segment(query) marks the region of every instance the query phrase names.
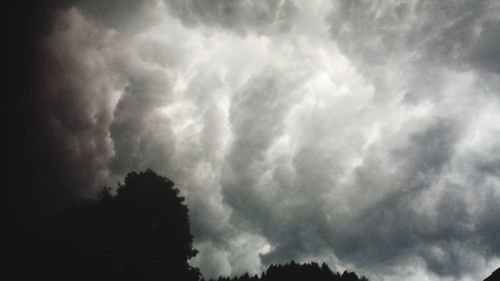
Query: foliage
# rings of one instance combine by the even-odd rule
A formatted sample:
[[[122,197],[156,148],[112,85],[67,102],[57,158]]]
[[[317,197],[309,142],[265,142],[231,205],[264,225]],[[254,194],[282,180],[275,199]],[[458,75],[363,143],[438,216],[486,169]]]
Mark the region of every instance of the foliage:
[[[324,263],[320,266],[315,262],[303,264],[298,264],[293,261],[284,265],[271,265],[260,277],[256,276],[250,277],[247,273],[239,277],[220,277],[215,281],[291,281],[305,281],[309,280],[322,281],[368,281],[367,277],[358,277],[355,273],[346,271],[342,274],[332,272],[330,268]]]
[[[124,184],[120,184],[115,197],[106,187],[97,201],[88,201],[57,216],[41,234],[41,251],[46,253],[44,265],[40,270],[49,276],[58,280],[172,280],[200,280],[200,273],[186,262],[198,253],[193,248],[193,237],[191,233],[187,208],[172,181],[148,170],[141,173],[132,172],[126,176]]]
[[[18,272],[17,280],[60,280],[153,281],[173,280],[180,281],[197,281],[202,280],[199,270],[190,266],[187,261],[196,255],[197,251],[193,247],[193,237],[191,233],[187,207],[172,181],[148,170],[140,173],[132,172],[127,175],[123,184],[118,184],[117,194],[112,194],[109,188],[105,188],[96,200],[84,202],[55,216],[49,224],[26,240],[25,251],[20,250],[26,257],[25,272]],[[354,273],[346,271],[342,274],[332,272],[325,263],[320,266],[316,263],[299,264],[292,262],[285,265],[271,265],[260,277],[256,276],[250,277],[247,273],[239,277],[221,277],[216,281],[297,281],[301,280],[330,281],[367,281],[365,277],[360,278]]]

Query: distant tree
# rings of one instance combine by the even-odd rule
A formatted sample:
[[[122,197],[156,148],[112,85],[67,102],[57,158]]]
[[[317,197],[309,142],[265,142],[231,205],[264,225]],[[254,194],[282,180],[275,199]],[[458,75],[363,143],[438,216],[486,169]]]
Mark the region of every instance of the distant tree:
[[[303,264],[299,264],[292,260],[290,263],[283,265],[277,265],[271,264],[262,274],[260,278],[256,276],[250,279],[257,281],[307,281],[311,280],[318,281],[368,281],[367,277],[359,277],[354,273],[345,271],[341,276],[338,272],[334,272],[324,263],[320,266],[315,262]],[[230,279],[234,281],[245,281],[249,280],[249,274],[244,274],[244,275]],[[223,281],[230,280],[225,278],[219,278],[218,281]]]
[[[124,184],[120,184],[114,197],[106,187],[97,200],[85,202],[57,216],[42,233],[40,251],[42,259],[39,264],[40,273],[54,280],[152,280],[199,280],[201,275],[198,270],[188,265],[188,260],[196,255],[197,251],[193,247],[193,237],[191,233],[187,207],[172,181],[149,170],[141,173],[131,172],[126,176]]]

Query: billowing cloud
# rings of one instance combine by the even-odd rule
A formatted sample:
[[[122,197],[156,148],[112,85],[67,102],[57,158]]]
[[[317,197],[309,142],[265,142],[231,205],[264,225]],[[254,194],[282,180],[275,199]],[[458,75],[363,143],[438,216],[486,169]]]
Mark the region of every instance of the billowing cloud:
[[[63,162],[75,169],[73,180],[84,183],[74,192],[83,196],[94,195],[100,185],[113,183],[131,170],[151,168],[171,178],[186,196],[199,255],[191,261],[208,277],[246,272],[256,273],[272,262],[323,260],[338,269],[349,268],[378,280],[479,280],[500,263],[499,221],[500,191],[500,160],[497,154],[500,143],[500,69],[500,6],[494,1],[246,1],[78,1],[60,11],[46,40],[50,69],[44,98],[51,132],[65,150]]]

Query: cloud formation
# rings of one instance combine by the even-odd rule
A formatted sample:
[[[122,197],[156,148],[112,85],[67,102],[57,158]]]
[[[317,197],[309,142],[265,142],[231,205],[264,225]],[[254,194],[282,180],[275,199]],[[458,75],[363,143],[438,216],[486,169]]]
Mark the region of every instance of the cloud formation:
[[[65,151],[62,161],[75,170],[73,180],[84,183],[74,192],[85,197],[96,193],[100,185],[113,183],[129,171],[150,168],[173,179],[187,198],[199,255],[192,261],[208,278],[245,272],[255,273],[272,262],[322,260],[339,269],[349,268],[378,280],[479,280],[500,263],[500,221],[500,158],[496,155],[500,144],[500,68],[500,6],[494,1],[271,1],[183,1],[167,0],[163,1],[77,1],[59,12],[46,41],[50,69],[43,102],[51,125],[48,129]]]

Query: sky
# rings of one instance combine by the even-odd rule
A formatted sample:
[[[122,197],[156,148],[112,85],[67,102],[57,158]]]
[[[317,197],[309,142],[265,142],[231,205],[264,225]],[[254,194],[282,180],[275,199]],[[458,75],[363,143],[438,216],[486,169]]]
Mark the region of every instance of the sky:
[[[43,68],[36,78],[36,94],[30,95],[30,115],[24,122],[37,122],[36,128],[25,133],[31,148],[28,165],[37,168],[31,183],[39,183],[22,217],[36,217],[37,209],[51,209],[82,198],[94,197],[104,185],[115,186],[129,171],[151,169],[172,179],[186,198],[198,255],[190,261],[208,278],[249,272],[254,275],[272,263],[323,261],[336,270],[351,270],[375,280],[482,280],[500,265],[500,79],[500,0],[369,0],[334,1],[178,0],[81,0],[50,6],[50,18],[37,33]]]

